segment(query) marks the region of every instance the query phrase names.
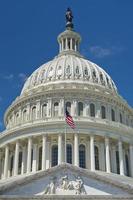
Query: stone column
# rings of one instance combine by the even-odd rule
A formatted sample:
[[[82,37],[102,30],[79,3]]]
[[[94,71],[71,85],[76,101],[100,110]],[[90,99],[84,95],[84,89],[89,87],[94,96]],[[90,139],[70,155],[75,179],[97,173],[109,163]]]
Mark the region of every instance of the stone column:
[[[112,148],[112,152],[111,150],[112,154],[111,152],[112,157],[111,161],[112,165],[112,171],[113,173],[117,173],[116,159],[116,147],[114,145]]]
[[[60,99],[59,108],[59,116],[64,116],[65,111],[64,110],[64,99]]]
[[[14,162],[14,176],[18,175],[18,171],[19,157],[19,141],[16,141],[15,153]]]
[[[94,145],[94,136],[92,136],[94,135],[90,136],[90,153],[91,167],[91,171],[94,171],[95,169],[95,158]]]
[[[106,162],[106,172],[109,173],[111,172],[110,161],[110,157],[109,144],[109,138],[106,137],[105,140],[105,148]]]
[[[32,172],[36,172],[37,168],[37,144],[33,144],[33,157],[32,168]]]
[[[21,170],[21,174],[24,174],[26,171],[26,164],[27,154],[27,150],[25,145],[22,149],[22,161]]]
[[[30,173],[31,169],[31,161],[32,147],[32,138],[28,138],[28,146],[27,159],[27,173]]]
[[[62,163],[62,134],[59,134],[58,137],[58,165]]]
[[[43,135],[42,138],[42,170],[45,170],[46,168],[46,139],[47,141],[46,135]]]
[[[37,100],[36,105],[36,119],[40,119],[40,115],[41,117],[40,112],[41,109],[40,104],[40,100]]]
[[[5,148],[5,154],[4,167],[4,178],[7,178],[8,174],[8,169],[9,155],[9,148],[8,144]]]
[[[100,102],[96,102],[96,118],[100,118],[101,116],[101,107]]]
[[[78,133],[75,133],[74,136],[74,164],[75,166],[79,166],[79,144],[78,137]]]
[[[120,171],[120,175],[124,175],[124,168],[123,155],[122,142],[123,141],[119,141],[118,143],[119,157]]]
[[[52,109],[52,99],[50,98],[48,99],[47,108],[47,117],[51,117]]]
[[[130,174],[132,178],[133,176],[133,144],[130,144],[129,149],[129,153],[130,157],[129,155],[130,161]]]

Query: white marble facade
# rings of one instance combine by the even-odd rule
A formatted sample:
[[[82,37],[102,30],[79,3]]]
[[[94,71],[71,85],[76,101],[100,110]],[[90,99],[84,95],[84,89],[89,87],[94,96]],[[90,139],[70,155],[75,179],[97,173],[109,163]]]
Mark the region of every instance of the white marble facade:
[[[109,75],[101,68],[97,65],[85,59],[79,52],[79,47],[81,39],[80,35],[71,29],[67,29],[58,36],[59,48],[59,54],[52,60],[38,68],[26,81],[21,93],[9,107],[5,113],[4,120],[6,129],[0,135],[0,181],[23,175],[27,176],[29,174],[48,169],[63,163],[68,163],[75,166],[93,171],[97,170],[109,173],[119,174],[123,176],[133,177],[133,110],[119,94],[113,81]],[[73,119],[76,126],[74,131],[65,123],[65,110],[66,106]]]

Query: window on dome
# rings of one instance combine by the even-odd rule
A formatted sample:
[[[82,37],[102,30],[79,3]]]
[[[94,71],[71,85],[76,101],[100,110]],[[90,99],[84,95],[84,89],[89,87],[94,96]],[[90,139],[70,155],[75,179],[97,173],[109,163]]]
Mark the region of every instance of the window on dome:
[[[52,167],[58,165],[58,145],[53,145],[52,148],[52,153],[51,158],[52,162],[51,163]]]
[[[32,109],[32,120],[35,120],[36,118],[36,107],[35,105]]]
[[[59,65],[58,70],[61,70],[61,66],[60,67]]]
[[[101,118],[104,119],[106,118],[106,108],[103,106],[101,106]]]
[[[45,104],[47,103],[43,104],[42,109],[42,116],[43,118],[47,117],[47,104]]]
[[[119,153],[120,152],[116,151],[116,162],[117,174],[120,174],[120,170],[119,157]]]
[[[39,147],[39,159],[38,170],[41,170],[42,168],[42,147],[43,146]]]
[[[32,170],[33,158],[33,148],[31,151],[31,172]]]
[[[120,123],[123,123],[122,114],[120,112]]]
[[[67,163],[73,164],[72,163],[72,145],[71,144],[67,144],[67,150],[66,148],[67,158]]]
[[[14,167],[13,169],[14,161],[14,156],[12,155],[10,159],[10,176],[14,175],[13,174],[13,171]]]
[[[129,176],[129,158],[127,154],[125,154],[125,158],[126,170],[126,175]]]
[[[71,102],[66,102],[66,106],[67,110],[71,115]]]
[[[92,102],[90,105],[90,115],[91,117],[95,117],[95,106]]]
[[[70,49],[70,38],[68,38],[68,49]]]
[[[80,146],[79,144],[79,167],[84,168],[86,168],[86,150],[85,145],[81,144]]]
[[[84,72],[85,75],[88,76],[88,71],[87,67],[85,67]]]
[[[66,73],[69,74],[70,74],[70,65],[68,65],[66,69]]]
[[[94,147],[95,151],[95,169],[98,170],[99,170],[99,150],[97,146]]]
[[[53,69],[53,67],[51,67],[49,71],[51,72]]]
[[[79,74],[79,68],[80,67],[76,66],[76,74]]]
[[[58,116],[59,108],[59,103],[57,102],[55,103],[54,104],[54,117],[57,117]]]
[[[20,123],[19,122],[19,113],[16,113],[16,124]]]
[[[19,152],[19,156],[18,169],[18,174],[21,174],[21,170],[22,162],[22,152]]]
[[[111,110],[111,117],[112,121],[115,121],[115,112],[112,108]]]
[[[83,103],[82,102],[78,102],[78,116],[83,116]]]
[[[26,119],[27,112],[26,108],[23,112],[23,120],[25,123]]]
[[[66,49],[66,43],[64,38],[63,41],[63,49]]]

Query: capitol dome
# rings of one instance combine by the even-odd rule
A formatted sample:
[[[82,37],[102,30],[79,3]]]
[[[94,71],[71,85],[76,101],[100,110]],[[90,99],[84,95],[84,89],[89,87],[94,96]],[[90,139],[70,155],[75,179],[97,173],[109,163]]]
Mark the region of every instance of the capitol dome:
[[[7,109],[4,116],[5,129],[0,135],[0,194],[6,195],[7,199],[13,195],[20,195],[14,198],[22,199],[19,197],[26,196],[28,200],[32,196],[42,195],[45,200],[49,194],[68,195],[68,196],[81,194],[89,196],[96,194],[99,195],[93,199],[97,199],[102,194],[107,199],[117,199],[119,195],[123,195],[122,199],[130,198],[133,190],[133,110],[123,98],[119,94],[116,86],[111,77],[99,66],[83,57],[80,53],[80,47],[81,37],[73,28],[71,9],[68,9],[66,15],[66,30],[58,36],[59,50],[59,54],[52,60],[44,64],[34,71],[26,81],[20,94]],[[80,199],[79,195],[76,199]]]

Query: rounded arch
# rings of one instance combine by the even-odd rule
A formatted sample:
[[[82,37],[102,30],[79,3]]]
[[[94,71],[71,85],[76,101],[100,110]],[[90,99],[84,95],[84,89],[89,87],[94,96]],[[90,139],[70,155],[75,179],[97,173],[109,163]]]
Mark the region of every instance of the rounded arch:
[[[90,106],[90,115],[91,117],[95,117],[95,107],[94,103],[91,103]]]
[[[52,145],[51,154],[51,165],[52,167],[58,165],[58,145],[54,144],[56,145]]]
[[[83,103],[82,102],[78,102],[78,116],[83,116]]]
[[[86,148],[84,144],[80,144],[79,147],[79,167],[84,168],[86,168]]]

